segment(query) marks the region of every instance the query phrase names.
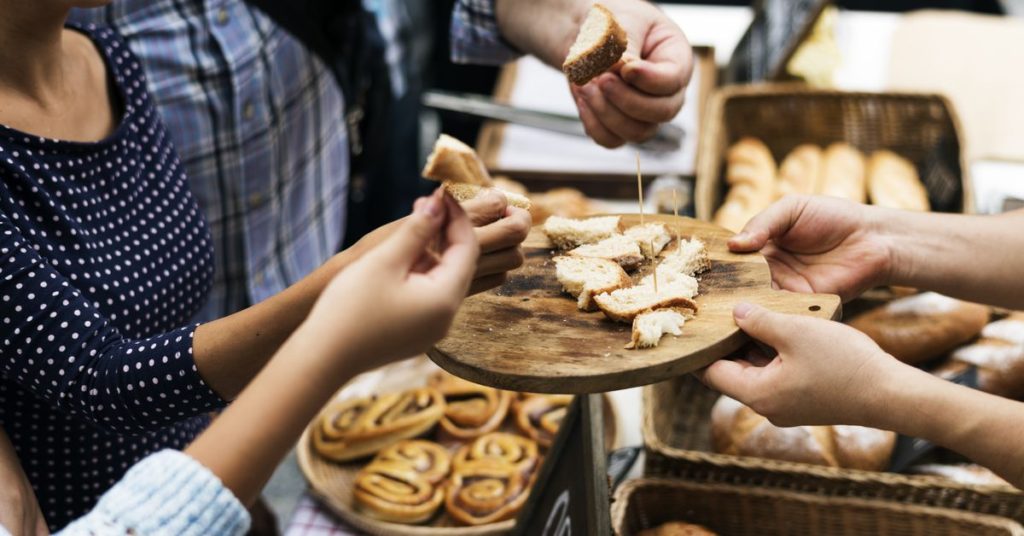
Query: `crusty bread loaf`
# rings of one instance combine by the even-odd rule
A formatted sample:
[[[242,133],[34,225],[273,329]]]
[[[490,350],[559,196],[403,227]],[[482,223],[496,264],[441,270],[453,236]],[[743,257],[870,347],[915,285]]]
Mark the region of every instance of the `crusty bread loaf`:
[[[939,376],[948,378],[962,371],[964,367],[972,365],[977,368],[978,388],[985,392],[1012,399],[1024,399],[1024,313],[1013,313],[1007,318],[990,323],[983,328],[977,341],[957,349],[950,355],[950,361],[935,371]]]
[[[754,138],[747,137],[740,140],[729,148],[726,158],[726,182],[730,188],[725,196],[724,201],[715,214],[714,223],[738,233],[753,216],[765,209],[773,200],[775,191],[776,165],[770,151],[764,143]]]
[[[490,188],[473,184],[461,183],[457,183],[445,180],[442,184],[443,188],[457,201],[461,203],[475,198],[482,193],[491,190],[503,195],[506,199],[508,205],[520,208],[526,210],[530,210],[531,204],[529,199],[521,195],[503,190],[499,188]]]
[[[618,289],[610,293],[601,294],[594,297],[598,307],[607,317],[617,321],[631,323],[636,316],[646,311],[676,307],[688,309],[696,313],[698,309],[697,304],[693,300],[698,291],[698,283],[693,277],[679,276],[676,280],[665,284],[659,283],[657,292],[652,284],[642,284],[631,287]]]
[[[930,292],[895,300],[885,305],[868,311],[852,319],[848,324],[868,335],[887,353],[908,364],[919,364],[942,355],[973,338],[981,332],[989,317],[989,309],[985,306],[957,300]]]
[[[657,347],[662,336],[668,334],[679,336],[682,332],[682,328],[686,320],[692,316],[692,311],[680,308],[667,308],[649,311],[641,313],[634,318],[632,329],[632,340],[624,348],[629,349],[640,349]]]
[[[644,259],[640,247],[636,240],[621,234],[616,234],[595,243],[582,245],[569,251],[567,255],[574,256],[602,258],[614,261],[626,270],[634,270]]]
[[[553,259],[556,266],[556,276],[565,291],[577,298],[578,307],[582,310],[596,310],[596,305],[592,299],[594,295],[613,291],[625,287],[631,286],[632,282],[629,276],[620,265],[613,261],[601,258],[570,256],[558,256]]]
[[[455,138],[442,133],[437,140],[422,172],[423,177],[440,181],[447,181],[485,186],[491,186],[492,181],[484,164],[475,151],[469,146]]]
[[[647,259],[652,259],[657,256],[672,239],[671,235],[663,223],[649,223],[642,225],[636,225],[626,229],[624,234],[638,243],[642,254]]]
[[[917,171],[911,162],[890,151],[882,150],[872,154],[867,166],[867,178],[869,192],[872,204],[884,207],[916,211],[929,211],[930,207],[927,191],[919,178]]]
[[[780,198],[786,195],[795,194],[803,194],[807,195],[814,194],[818,188],[819,179],[822,175],[823,153],[819,146],[811,144],[803,144],[793,149],[785,158],[779,166],[776,184],[776,198]]]
[[[620,234],[620,216],[608,216],[585,219],[574,219],[555,216],[551,216],[545,221],[543,229],[548,238],[558,249],[570,249],[586,244],[598,242],[614,235]]]
[[[860,203],[865,203],[867,199],[865,157],[861,152],[849,144],[840,142],[829,145],[825,150],[823,155],[822,168],[816,191],[818,195],[836,197]]]
[[[909,472],[916,474],[941,477],[960,484],[988,486],[1000,486],[1013,487],[1009,483],[990,470],[982,466],[974,464],[924,464],[911,467]]]
[[[887,469],[895,443],[896,433],[857,426],[804,426],[780,428],[773,425],[765,418],[739,402],[723,395],[716,402],[711,411],[711,429],[713,446],[716,452],[734,455],[747,456],[844,468],[880,471]]]
[[[592,79],[611,68],[620,60],[628,45],[627,33],[618,23],[611,12],[601,4],[594,4],[588,13],[570,50],[561,68],[570,81],[577,85],[584,85]]]
[[[717,536],[717,533],[713,532],[702,526],[678,521],[672,521],[656,527],[643,530],[636,534],[636,536]]]

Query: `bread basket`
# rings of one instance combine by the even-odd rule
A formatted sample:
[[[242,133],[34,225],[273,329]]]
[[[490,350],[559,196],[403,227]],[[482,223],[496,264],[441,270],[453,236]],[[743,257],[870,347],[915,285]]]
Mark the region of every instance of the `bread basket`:
[[[698,524],[722,535],[755,535],[762,536],[808,534],[824,534],[840,536],[885,535],[913,536],[953,535],[976,536],[1015,536],[1024,534],[1024,528],[1017,522],[1004,518],[947,509],[864,499],[816,496],[809,494],[724,484],[706,484],[664,479],[640,479],[627,482],[616,493],[612,513],[615,532],[621,536],[632,536],[643,530],[670,521],[681,521]]]
[[[952,106],[946,98],[932,94],[848,92],[816,89],[796,84],[760,84],[728,87],[715,91],[710,98],[704,116],[698,151],[695,199],[697,218],[709,221],[722,202],[727,187],[724,182],[725,155],[730,146],[744,136],[756,137],[768,146],[778,163],[793,149],[804,142],[824,146],[844,140],[867,154],[880,149],[888,149],[910,160],[915,166],[928,194],[932,209],[939,212],[973,212],[973,197],[962,148],[959,125]]]
[[[649,476],[670,476],[693,482],[722,483],[813,493],[823,497],[852,497],[889,500],[901,503],[957,509],[1001,516],[1024,523],[1024,495],[1017,489],[1004,485],[967,485],[936,477],[832,468],[807,464],[719,454],[712,452],[709,417],[711,408],[719,395],[689,375],[644,387],[644,420],[642,429],[646,453],[645,474]]]

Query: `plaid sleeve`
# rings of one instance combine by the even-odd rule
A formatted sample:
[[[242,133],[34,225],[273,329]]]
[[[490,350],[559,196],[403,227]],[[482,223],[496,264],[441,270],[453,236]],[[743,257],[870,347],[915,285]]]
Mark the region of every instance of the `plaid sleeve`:
[[[499,31],[495,11],[495,0],[456,0],[451,25],[451,60],[456,63],[470,63],[492,65],[501,64],[515,59],[522,54],[503,38]]]

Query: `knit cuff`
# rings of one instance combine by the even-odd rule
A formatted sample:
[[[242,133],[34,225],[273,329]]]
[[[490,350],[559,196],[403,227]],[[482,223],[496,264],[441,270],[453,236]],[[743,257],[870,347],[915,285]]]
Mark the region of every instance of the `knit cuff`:
[[[230,490],[226,488],[214,474],[188,455],[176,450],[164,450],[147,457],[131,468],[122,480],[105,493],[94,510],[68,527],[67,533],[75,533],[75,526],[84,523],[86,529],[103,527],[106,534],[138,534],[143,535],[172,534],[186,536],[229,535],[244,534],[250,525],[249,513]]]

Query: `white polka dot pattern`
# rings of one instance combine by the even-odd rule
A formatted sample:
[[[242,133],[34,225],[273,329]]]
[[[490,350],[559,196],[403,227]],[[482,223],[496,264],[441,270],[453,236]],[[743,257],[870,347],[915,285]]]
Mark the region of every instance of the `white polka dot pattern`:
[[[202,380],[191,357],[194,326],[187,321],[201,307],[212,280],[213,264],[210,234],[188,187],[177,157],[147,93],[141,68],[122,41],[108,30],[86,29],[104,54],[122,96],[123,117],[116,133],[99,143],[80,143],[43,139],[0,126],[0,396],[0,421],[11,437],[53,530],[88,511],[105,490],[139,459],[163,448],[182,448],[206,425],[206,413],[224,404]]]

